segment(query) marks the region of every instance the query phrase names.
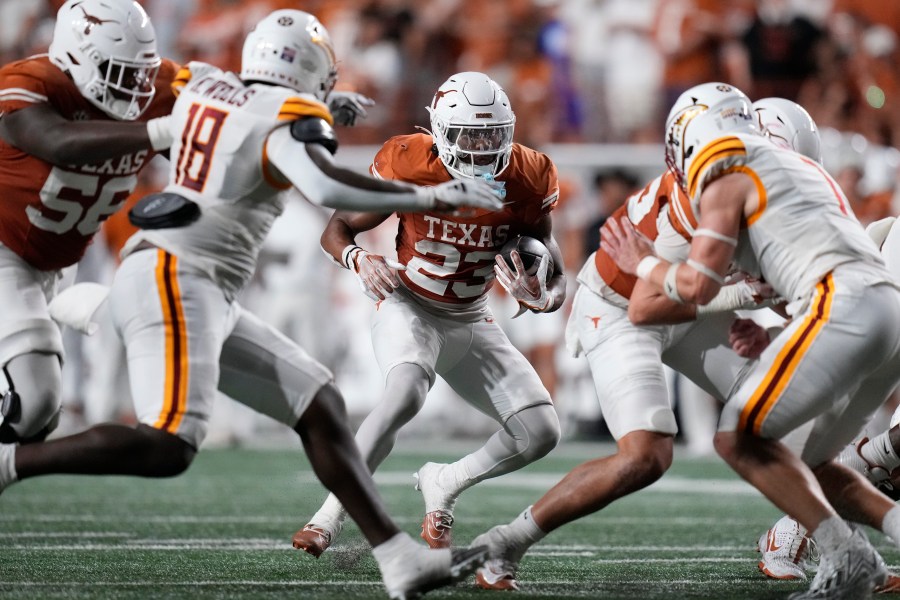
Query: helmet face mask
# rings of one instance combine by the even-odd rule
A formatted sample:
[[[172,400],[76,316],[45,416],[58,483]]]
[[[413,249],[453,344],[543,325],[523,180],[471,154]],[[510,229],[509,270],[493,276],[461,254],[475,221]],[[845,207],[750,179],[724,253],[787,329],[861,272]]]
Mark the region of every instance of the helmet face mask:
[[[139,4],[133,0],[69,0],[59,10],[52,43],[49,49],[49,57],[54,64],[68,74],[85,98],[111,117],[121,120],[133,120],[139,118],[151,103],[156,91],[154,84],[161,62],[157,52],[155,32],[149,18]]]
[[[753,103],[753,107],[759,128],[772,142],[781,147],[791,149],[821,164],[822,160],[821,141],[817,126],[806,110],[798,104],[786,99],[774,97],[761,99]]]
[[[241,78],[246,81],[260,81],[291,88],[303,93],[311,94],[321,101],[325,101],[337,81],[337,74],[335,53],[327,29],[312,15],[298,10],[287,9],[276,11],[264,18],[248,35],[243,46]]]
[[[670,111],[666,123],[665,148],[665,157],[667,166],[674,174],[682,188],[686,190],[687,176],[692,160],[698,155],[705,145],[717,138],[730,133],[759,133],[751,113],[751,103],[744,93],[732,86],[722,83],[706,83],[687,90],[678,98]]]
[[[508,165],[513,143],[515,117],[506,94],[498,84],[482,73],[464,72],[450,77],[438,90],[428,110],[430,115],[432,133],[439,157],[452,177],[459,179],[469,179],[477,177],[498,177]]]

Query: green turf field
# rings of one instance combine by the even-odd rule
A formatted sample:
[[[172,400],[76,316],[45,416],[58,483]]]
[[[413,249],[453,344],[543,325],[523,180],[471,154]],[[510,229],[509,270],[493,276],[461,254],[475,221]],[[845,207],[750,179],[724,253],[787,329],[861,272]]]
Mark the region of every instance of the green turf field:
[[[325,497],[300,451],[210,450],[202,452],[187,474],[171,480],[150,481],[133,478],[56,476],[31,480],[7,489],[0,498],[0,598],[384,598],[376,567],[356,527],[349,524],[336,546],[318,561],[291,548],[290,538]],[[433,598],[492,598],[507,596],[529,598],[679,599],[684,598],[751,599],[783,598],[805,584],[767,580],[756,570],[756,538],[780,515],[755,492],[734,477],[720,461],[680,458],[659,484],[550,535],[524,559],[518,577],[523,590],[516,594],[478,590],[471,581],[429,594]],[[509,520],[579,461],[611,451],[609,445],[564,444],[536,465],[465,492],[456,510],[455,540],[463,544],[492,525]],[[423,505],[410,475],[426,458],[422,445],[404,442],[378,472],[377,480],[402,529],[417,535]],[[880,533],[870,535],[890,566],[900,563],[900,556]],[[430,459],[447,460],[455,457],[444,450],[428,455]]]

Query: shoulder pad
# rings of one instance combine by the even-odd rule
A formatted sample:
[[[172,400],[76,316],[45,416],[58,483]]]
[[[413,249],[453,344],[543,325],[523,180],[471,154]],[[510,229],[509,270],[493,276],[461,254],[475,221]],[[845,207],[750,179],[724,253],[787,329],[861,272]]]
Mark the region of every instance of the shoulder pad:
[[[293,138],[304,143],[317,143],[323,145],[331,154],[335,154],[338,148],[338,141],[333,129],[324,119],[316,117],[304,117],[293,121],[290,127],[290,131]]]

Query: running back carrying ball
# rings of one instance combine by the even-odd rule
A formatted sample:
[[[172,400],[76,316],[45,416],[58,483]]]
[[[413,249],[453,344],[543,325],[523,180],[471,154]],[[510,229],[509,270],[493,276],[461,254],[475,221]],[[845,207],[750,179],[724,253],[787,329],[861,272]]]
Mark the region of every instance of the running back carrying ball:
[[[514,267],[511,255],[512,250],[517,250],[527,274],[531,275],[535,274],[540,264],[541,258],[546,255],[549,261],[547,277],[549,278],[554,273],[554,263],[549,251],[545,245],[540,241],[534,238],[526,236],[519,236],[508,241],[501,249],[499,254],[510,267]]]

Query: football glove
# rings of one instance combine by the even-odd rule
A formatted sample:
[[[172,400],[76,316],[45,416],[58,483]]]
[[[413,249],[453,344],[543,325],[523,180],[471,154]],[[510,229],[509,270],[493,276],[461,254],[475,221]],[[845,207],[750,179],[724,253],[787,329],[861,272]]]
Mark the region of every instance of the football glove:
[[[352,92],[332,91],[327,98],[327,104],[336,125],[347,126],[354,126],[358,119],[364,119],[367,115],[366,107],[374,106],[374,100],[356,92]]]
[[[383,300],[401,285],[396,270],[406,270],[405,266],[398,262],[380,255],[369,253],[363,249],[351,256],[349,267],[354,272],[358,279],[360,287],[366,296],[377,302]]]
[[[423,208],[445,211],[453,211],[465,207],[494,211],[499,210],[503,207],[503,201],[496,191],[485,180],[460,180],[454,179],[434,186],[417,188],[417,192],[423,204]]]
[[[496,255],[494,269],[497,280],[504,289],[519,302],[520,309],[513,317],[514,319],[528,310],[535,312],[545,312],[553,303],[547,287],[549,256],[543,256],[535,275],[527,274],[518,251],[514,250],[509,254],[516,272],[513,272],[500,255]]]

